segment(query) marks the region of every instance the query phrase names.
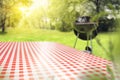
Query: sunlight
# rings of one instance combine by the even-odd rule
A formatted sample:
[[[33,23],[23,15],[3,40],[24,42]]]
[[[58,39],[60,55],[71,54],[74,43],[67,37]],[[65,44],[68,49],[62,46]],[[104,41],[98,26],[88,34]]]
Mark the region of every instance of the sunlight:
[[[21,7],[19,8],[23,15],[25,16],[29,16],[30,12],[29,8],[27,7]]]
[[[28,10],[27,9],[26,7],[20,7],[20,11],[24,13]]]
[[[47,10],[49,5],[49,4],[48,0],[33,0],[31,6],[27,6],[19,5],[19,7],[18,7],[22,15],[22,17],[19,23],[19,27],[20,27],[24,26],[22,25],[31,26],[30,24],[33,24],[29,21],[31,21],[30,19],[34,20],[33,21],[37,19],[36,18],[34,19],[32,18],[38,15],[41,16],[42,14],[39,14],[39,12],[39,11],[44,14],[43,15],[45,18],[43,18],[44,20],[42,21],[49,22],[51,21],[47,18],[46,18],[45,12],[44,13],[43,10]],[[35,15],[37,12],[38,14],[36,15]]]
[[[32,10],[33,10],[37,8],[42,8],[40,7],[44,8],[47,8],[49,3],[49,1],[47,0],[33,0],[33,3],[31,7],[29,8]]]
[[[47,9],[49,4],[49,1],[47,0],[33,0],[33,2],[30,7],[20,6],[19,10],[24,14],[22,15],[26,15],[27,16],[31,14],[34,10],[40,8],[38,9],[42,8]]]

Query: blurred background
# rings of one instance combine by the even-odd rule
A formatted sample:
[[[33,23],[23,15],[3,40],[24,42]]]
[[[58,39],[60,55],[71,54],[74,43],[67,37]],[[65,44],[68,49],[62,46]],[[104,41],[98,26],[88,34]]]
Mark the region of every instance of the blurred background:
[[[119,33],[119,29],[120,23],[119,25],[120,19],[120,0],[0,0],[0,40],[1,42],[8,41],[46,41],[57,42],[68,46],[73,47],[75,40],[76,36],[74,34],[73,30],[75,26],[74,25],[75,20],[79,17],[84,16],[89,16],[91,17],[90,21],[93,22],[97,22],[98,24],[97,33],[98,33],[97,37],[93,40],[93,54],[100,57],[110,60],[114,60],[112,58],[114,57],[118,62],[119,60]],[[80,50],[84,50],[84,49],[86,45],[86,41],[79,39],[76,46],[76,49]]]

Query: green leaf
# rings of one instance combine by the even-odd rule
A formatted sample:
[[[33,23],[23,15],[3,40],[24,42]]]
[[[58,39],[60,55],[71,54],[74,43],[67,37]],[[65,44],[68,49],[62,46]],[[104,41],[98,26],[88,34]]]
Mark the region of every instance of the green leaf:
[[[115,80],[115,77],[113,71],[110,67],[111,66],[107,65],[107,72],[110,74],[111,80]]]

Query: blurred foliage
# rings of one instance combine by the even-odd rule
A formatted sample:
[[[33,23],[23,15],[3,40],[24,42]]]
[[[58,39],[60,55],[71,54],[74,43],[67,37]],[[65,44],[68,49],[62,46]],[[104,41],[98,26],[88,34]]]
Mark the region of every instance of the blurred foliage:
[[[114,31],[116,30],[116,23],[115,25],[116,21],[114,18],[108,19],[107,16],[103,16],[99,18],[99,22],[98,31],[101,32],[99,31],[103,32]]]
[[[108,14],[109,14],[113,15],[117,13],[117,10],[119,10],[119,1],[117,0],[97,0],[59,0],[40,0],[38,1],[39,5],[39,6],[33,9],[30,9],[34,7],[33,5],[35,0],[1,0],[0,3],[0,23],[1,21],[0,25],[3,29],[4,26],[17,27],[17,26],[21,27],[22,26],[27,27],[31,27],[45,29],[57,29],[61,31],[71,31],[74,27],[74,23],[77,17],[82,16],[90,16],[92,17],[92,21],[98,21],[100,17],[100,20],[100,26],[102,26],[101,29],[104,29],[105,31],[108,30],[108,26],[114,23],[114,19],[110,20],[107,19]],[[24,12],[20,11],[20,8],[24,8]],[[49,3],[47,5],[41,3],[44,3],[46,1]],[[99,9],[99,13],[97,13],[97,9]],[[105,29],[103,27],[103,26],[107,26]],[[105,11],[108,10],[108,12]],[[100,16],[104,16],[104,17],[102,17]]]
[[[110,76],[109,80],[117,80],[115,78],[115,74],[114,73],[112,68],[111,70],[111,68],[108,64],[107,67],[107,71],[110,75]]]
[[[68,0],[70,1],[66,0],[59,1],[53,0],[49,0],[51,1],[50,4],[48,11],[48,15],[47,13],[48,18],[50,18],[50,22],[53,27],[54,25],[56,30],[57,29],[61,31],[71,31],[74,25],[73,24],[77,16],[81,15],[79,14],[80,10],[79,8],[81,8],[81,5],[85,3],[86,0],[82,1],[84,0]],[[83,10],[82,8],[81,12]]]
[[[120,29],[120,26],[119,21],[120,21],[118,18],[117,20],[117,24],[116,22],[117,26],[117,30],[115,36],[114,34],[115,38],[114,36],[114,41],[112,41],[113,36],[112,38],[111,34],[107,35],[109,36],[108,43],[108,48],[106,49],[103,43],[101,43],[100,39],[96,39],[96,41],[98,44],[100,46],[110,59],[112,63],[112,68],[111,65],[107,65],[107,72],[109,73],[110,77],[110,78],[106,80],[117,80],[120,78],[117,76],[120,76],[120,59],[119,61],[120,54],[118,53],[120,53],[119,49],[120,41],[119,43],[120,39],[119,35],[120,31],[119,33]]]
[[[5,27],[13,27],[17,26],[17,24],[20,20],[21,16],[22,16],[20,11],[19,8],[19,7],[24,5],[25,6],[26,5],[27,7],[29,3],[30,5],[29,1],[30,3],[30,0],[0,0],[0,27],[2,28],[2,32],[6,31],[5,30]]]
[[[116,28],[116,20],[117,22],[116,17],[117,19],[116,15],[118,15],[120,10],[120,0],[87,0],[94,3],[92,4],[96,5],[95,6],[92,11],[94,12],[93,17],[92,21],[93,20],[94,21],[98,21],[99,26],[98,27],[98,31],[103,31],[101,32],[105,31],[103,32],[114,31]]]
[[[89,3],[89,1],[92,2],[95,6],[94,11],[96,11],[98,13],[102,11],[105,11],[106,9],[113,10],[113,7],[118,13],[120,9],[120,8],[119,4],[120,6],[120,0],[88,0]]]

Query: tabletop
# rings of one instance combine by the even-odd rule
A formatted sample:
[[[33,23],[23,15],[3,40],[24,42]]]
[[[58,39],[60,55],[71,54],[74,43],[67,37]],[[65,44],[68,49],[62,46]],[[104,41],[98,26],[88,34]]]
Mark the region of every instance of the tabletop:
[[[103,78],[106,76],[109,77],[109,75],[106,69],[106,66],[113,64],[109,61],[95,56],[79,50],[77,50],[68,46],[63,45],[58,43],[50,42],[0,42],[0,80],[86,80],[91,77],[96,76],[102,79]]]

